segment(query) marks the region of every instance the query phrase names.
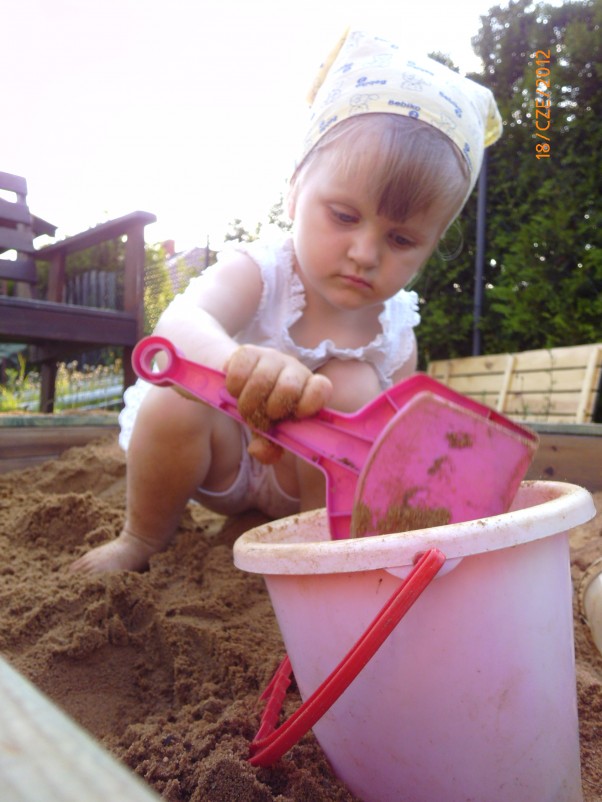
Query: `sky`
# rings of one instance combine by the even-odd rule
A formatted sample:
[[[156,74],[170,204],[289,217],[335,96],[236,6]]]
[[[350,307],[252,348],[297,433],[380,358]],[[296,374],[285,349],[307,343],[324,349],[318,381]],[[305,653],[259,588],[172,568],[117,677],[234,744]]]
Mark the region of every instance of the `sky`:
[[[307,116],[306,95],[319,66],[348,25],[365,27],[411,45],[413,51],[448,53],[463,73],[481,69],[470,43],[494,0],[464,0],[452,7],[443,0],[233,0],[0,0],[2,119],[0,123],[0,170],[26,176],[31,211],[58,226],[58,236],[72,235],[105,220],[139,209],[154,213],[159,220],[145,230],[148,243],[174,239],[178,251],[207,243],[218,248],[229,223],[238,217],[250,228],[263,218],[285,189]]]

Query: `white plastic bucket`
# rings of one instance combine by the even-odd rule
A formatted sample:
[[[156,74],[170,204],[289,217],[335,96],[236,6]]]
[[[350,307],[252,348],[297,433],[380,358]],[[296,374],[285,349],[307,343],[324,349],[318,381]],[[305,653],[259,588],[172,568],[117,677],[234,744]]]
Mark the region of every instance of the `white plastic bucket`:
[[[573,485],[549,482],[527,482],[522,484],[511,511],[499,516],[435,528],[353,540],[330,540],[323,509],[274,522],[246,532],[234,545],[234,562],[240,569],[263,574],[302,698],[306,699],[341,661],[409,571],[417,554],[436,546],[450,559],[364,669],[312,729],[338,777],[364,802],[574,802],[582,801],[573,638],[572,591],[567,530],[592,518],[596,511],[588,491]]]

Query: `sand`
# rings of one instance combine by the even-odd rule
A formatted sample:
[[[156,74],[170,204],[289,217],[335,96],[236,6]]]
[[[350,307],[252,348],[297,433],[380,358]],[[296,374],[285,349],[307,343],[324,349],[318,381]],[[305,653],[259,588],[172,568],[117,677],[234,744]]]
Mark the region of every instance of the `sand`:
[[[229,520],[190,504],[172,547],[152,559],[150,570],[141,574],[123,572],[92,578],[68,574],[67,565],[90,547],[117,535],[124,513],[124,458],[112,436],[83,448],[71,449],[55,462],[0,477],[0,543],[4,557],[0,571],[0,649],[12,664],[164,797],[173,802],[309,802],[355,799],[334,776],[311,732],[272,769],[255,769],[247,763],[248,745],[257,729],[259,717],[258,697],[283,656],[283,644],[262,579],[233,567],[231,548],[239,533],[266,520],[255,512]],[[602,660],[576,610],[575,617],[578,690],[585,802],[602,799]],[[593,522],[574,530],[571,537],[573,577],[576,585],[590,561],[602,553],[602,494],[596,495],[599,514]],[[293,687],[286,704],[289,713],[300,702]]]

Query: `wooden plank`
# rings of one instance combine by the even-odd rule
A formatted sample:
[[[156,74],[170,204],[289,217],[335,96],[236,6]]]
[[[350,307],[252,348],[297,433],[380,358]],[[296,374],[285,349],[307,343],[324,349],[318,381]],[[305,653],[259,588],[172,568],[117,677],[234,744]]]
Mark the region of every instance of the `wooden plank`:
[[[4,460],[18,456],[23,457],[42,455],[56,455],[73,446],[83,445],[96,438],[104,436],[118,430],[118,425],[112,427],[99,426],[50,428],[32,428],[4,429],[0,430],[0,459]]]
[[[586,366],[581,367],[550,371],[514,372],[510,384],[509,390],[516,392],[555,392],[570,391],[580,393],[587,378]]]
[[[9,250],[13,249],[20,252],[30,253],[34,253],[33,238],[32,230],[19,230],[7,228],[0,228],[0,247],[3,250]]]
[[[602,446],[602,423],[585,423],[581,424],[567,423],[563,425],[559,424],[542,422],[543,423],[531,423],[527,425],[540,435],[545,434],[578,436],[585,437],[598,437],[600,445]]]
[[[600,383],[600,370],[598,367],[598,361],[602,348],[598,346],[591,352],[586,370],[586,374],[583,381],[582,390],[577,409],[576,420],[577,423],[582,423],[593,414],[594,395]]]
[[[525,420],[534,415],[543,416],[548,415],[565,416],[575,422],[575,415],[579,400],[579,392],[572,393],[509,393],[506,401],[505,414],[513,416],[522,415]]]
[[[506,367],[508,354],[498,354],[483,356],[457,358],[449,360],[438,360],[431,363],[435,372],[432,374],[436,378],[440,375],[444,375],[445,370],[450,378],[463,375],[486,374],[484,375],[498,374],[503,375]]]
[[[11,202],[4,199],[0,198],[0,220],[9,221],[15,223],[21,223],[30,226],[32,222],[32,219],[28,208],[26,204],[22,202]]]
[[[434,361],[429,363],[427,371],[428,375],[449,386],[450,372],[450,361]]]
[[[67,255],[92,247],[103,242],[123,236],[138,225],[146,225],[156,222],[156,215],[147,212],[137,211],[105,223],[100,224],[86,231],[68,238],[59,242],[39,249],[36,253],[36,258],[43,260],[49,259],[57,253],[61,252]]]
[[[550,349],[542,349],[519,352],[513,355],[515,359],[514,372],[545,370],[556,370],[587,366],[591,351],[599,348],[600,344],[586,344],[586,345],[562,347]],[[433,360],[429,366],[429,374],[435,376],[439,375],[448,367],[450,376],[481,374],[503,374],[507,365],[508,354],[496,354],[471,357],[464,357],[447,360]],[[599,353],[597,361],[598,367],[602,362],[602,357]]]
[[[516,371],[529,370],[549,370],[552,366],[553,370],[582,366],[586,366],[592,349],[596,349],[600,344],[585,344],[587,345],[572,346],[521,352],[516,354]]]
[[[51,416],[36,414],[6,413],[0,413],[0,430],[6,428],[49,428],[53,429],[75,427],[112,427],[118,424],[118,414],[109,412],[96,412],[92,414],[76,413],[63,413]]]
[[[21,457],[6,459],[0,458],[0,475],[14,471],[23,471],[32,468],[59,457],[61,453],[55,453],[57,454],[34,455],[27,457]]]
[[[132,314],[111,310],[63,305],[51,302],[0,297],[0,341],[11,342],[36,343],[42,344],[46,341],[100,346],[105,345],[134,345],[138,339],[137,322]]]
[[[443,383],[460,393],[477,397],[482,394],[486,394],[498,397],[503,381],[503,374],[497,375],[467,375],[451,377]],[[434,378],[438,378],[435,374]],[[437,380],[442,381],[442,379]]]
[[[540,437],[540,443],[533,462],[527,475],[527,479],[543,479],[568,482],[582,486],[591,492],[602,491],[602,425],[592,425],[592,431],[597,433],[580,434],[578,427],[572,426],[554,428],[549,425],[539,430],[534,426]]]
[[[37,283],[37,274],[35,261],[32,259],[18,259],[14,260],[0,259],[0,278],[17,281],[23,281],[32,284]]]
[[[520,369],[517,364],[519,355],[504,355],[507,367],[503,370],[483,372],[470,364],[451,366],[449,371],[431,363],[428,374],[447,384],[462,382],[482,382],[501,387],[506,379],[513,384],[524,381],[531,381],[537,386],[547,386],[559,384],[565,386],[581,386],[588,370],[600,370],[600,365],[589,367],[589,363],[575,364],[561,368],[551,367],[544,369]],[[508,370],[509,360],[513,361],[512,369]]]
[[[43,234],[54,237],[56,232],[57,226],[35,215],[32,215],[32,223],[34,235],[34,238]]]
[[[117,436],[119,430],[117,413],[95,413],[90,415],[0,415],[0,474],[10,471],[21,470],[58,457],[68,448],[87,445],[92,440],[109,435]]]
[[[503,413],[505,408],[506,398],[512,377],[515,361],[515,356],[511,354],[507,355],[506,365],[499,394],[496,405],[496,410]]]
[[[602,367],[602,345],[594,344],[527,351],[512,355],[500,354],[435,361],[429,365],[428,373],[454,390],[495,408],[512,417],[530,420],[569,420],[583,422],[591,419],[594,412]]]
[[[27,195],[27,183],[24,177],[19,176],[4,172],[0,172],[0,189],[6,190],[21,195]]]
[[[160,797],[138,777],[117,761],[88,734],[4,660],[0,658],[0,776],[3,802],[105,802],[109,800],[126,800],[130,802],[159,802]]]

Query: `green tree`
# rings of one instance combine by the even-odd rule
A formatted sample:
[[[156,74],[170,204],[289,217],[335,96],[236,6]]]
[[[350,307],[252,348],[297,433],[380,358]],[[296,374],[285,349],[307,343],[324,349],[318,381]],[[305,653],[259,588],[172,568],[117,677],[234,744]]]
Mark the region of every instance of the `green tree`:
[[[559,8],[542,5],[524,14],[525,0],[519,0],[520,19],[497,8],[499,53],[514,63],[511,75],[496,62],[495,71],[513,84],[495,82],[499,100],[507,110],[508,124],[499,148],[492,148],[490,180],[494,188],[499,184],[504,192],[492,192],[488,225],[491,251],[498,254],[488,276],[490,286],[484,328],[486,339],[497,341],[496,350],[519,350],[594,341],[601,337],[602,273],[600,259],[600,213],[595,202],[599,193],[601,127],[594,109],[602,108],[600,82],[602,75],[601,0],[567,4]],[[518,152],[519,160],[509,185],[507,169]],[[486,76],[491,75],[494,64],[490,61]]]
[[[254,230],[248,230],[243,222],[240,218],[235,218],[229,225],[223,240],[227,241],[241,242],[251,242],[257,239],[260,233],[262,227],[261,223],[256,223]]]
[[[506,7],[494,6],[481,20],[481,30],[472,42],[484,65],[483,75],[470,76],[493,89],[504,121],[504,136],[490,149],[488,167],[486,283],[485,308],[481,326],[486,353],[599,341],[602,337],[602,264],[600,234],[599,186],[601,173],[602,43],[600,32],[602,0],[568,3],[559,8],[517,0]],[[469,201],[459,221],[465,243],[464,251],[453,261],[431,260],[417,286],[422,299],[423,323],[419,330],[420,346],[427,358],[467,355],[471,352],[476,224],[476,191]]]
[[[278,200],[273,204],[268,213],[267,220],[267,224],[279,228],[284,231],[290,231],[292,227],[292,223],[285,208],[285,200],[284,195],[281,194]]]

